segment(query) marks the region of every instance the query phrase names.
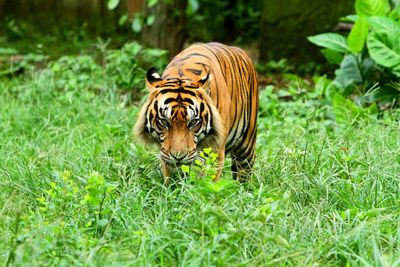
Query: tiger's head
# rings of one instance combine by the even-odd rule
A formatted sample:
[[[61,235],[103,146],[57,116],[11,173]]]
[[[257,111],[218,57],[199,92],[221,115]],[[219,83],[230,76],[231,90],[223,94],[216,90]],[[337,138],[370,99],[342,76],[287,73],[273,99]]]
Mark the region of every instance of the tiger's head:
[[[140,111],[134,130],[135,135],[140,139],[148,143],[157,143],[160,147],[160,155],[162,160],[166,163],[172,165],[189,164],[197,158],[197,152],[199,148],[211,146],[218,147],[223,144],[223,124],[221,120],[219,112],[208,94],[206,89],[209,82],[209,75],[196,81],[188,79],[163,79],[152,67],[147,73],[146,78],[146,86],[150,91],[148,99]]]

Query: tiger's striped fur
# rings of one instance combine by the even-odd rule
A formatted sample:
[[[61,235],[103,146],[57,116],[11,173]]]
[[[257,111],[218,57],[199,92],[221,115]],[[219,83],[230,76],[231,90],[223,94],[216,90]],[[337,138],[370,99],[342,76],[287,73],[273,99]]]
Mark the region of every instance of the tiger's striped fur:
[[[191,163],[197,156],[197,150],[210,145],[218,151],[220,167],[216,177],[216,181],[220,177],[225,155],[230,153],[232,158],[232,168],[233,177],[239,179],[248,176],[255,159],[255,151],[258,105],[258,86],[256,73],[252,61],[241,49],[216,43],[195,44],[184,50],[171,61],[163,73],[162,77],[152,69],[148,70],[146,83],[150,93],[148,99],[142,108],[135,126],[135,133],[140,139],[161,145],[160,151],[163,175],[168,178],[171,168],[177,165]]]

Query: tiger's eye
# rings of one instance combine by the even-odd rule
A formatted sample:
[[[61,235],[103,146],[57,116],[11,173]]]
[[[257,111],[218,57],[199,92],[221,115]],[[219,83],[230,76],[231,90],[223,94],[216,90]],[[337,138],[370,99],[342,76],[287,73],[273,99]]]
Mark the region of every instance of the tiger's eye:
[[[190,129],[194,128],[195,127],[200,123],[200,119],[195,119],[197,118],[193,119],[189,122],[189,123],[188,125]]]
[[[161,125],[165,128],[168,128],[169,126],[169,121],[166,119],[162,119],[164,118],[158,120]]]

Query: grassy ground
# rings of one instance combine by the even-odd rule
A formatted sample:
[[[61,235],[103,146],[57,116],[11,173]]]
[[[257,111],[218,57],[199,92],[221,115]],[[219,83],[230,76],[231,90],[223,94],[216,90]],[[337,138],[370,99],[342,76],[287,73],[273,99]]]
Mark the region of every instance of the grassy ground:
[[[1,265],[32,266],[54,265],[59,266],[145,266],[211,266],[309,265],[332,266],[342,265],[357,266],[400,266],[400,149],[399,112],[387,112],[378,119],[368,117],[338,125],[331,118],[331,110],[314,99],[303,97],[291,102],[279,101],[271,91],[262,91],[258,138],[257,161],[252,180],[241,185],[225,182],[217,185],[178,179],[169,186],[163,186],[156,160],[156,150],[144,148],[132,143],[131,130],[139,107],[125,103],[123,98],[111,87],[101,93],[89,90],[58,90],[51,74],[45,71],[18,78],[0,82],[0,245]],[[230,181],[229,165],[226,166],[222,181]]]

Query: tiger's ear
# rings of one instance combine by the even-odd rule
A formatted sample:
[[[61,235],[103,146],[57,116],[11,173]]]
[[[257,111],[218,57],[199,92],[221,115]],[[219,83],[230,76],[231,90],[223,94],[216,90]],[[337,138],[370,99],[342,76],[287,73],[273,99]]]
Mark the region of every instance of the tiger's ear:
[[[204,87],[202,86],[206,85],[209,80],[210,76],[209,72],[206,72],[208,73],[204,76],[199,80],[198,79],[199,88]]]
[[[211,76],[209,72],[207,72],[207,74],[200,79],[197,83],[198,83],[198,87],[199,89],[203,89],[209,96],[210,94],[210,82],[212,78],[212,74]]]
[[[154,67],[152,67],[147,71],[146,78],[146,87],[150,90],[151,90],[159,86],[162,81],[163,81],[160,74],[159,75]]]

